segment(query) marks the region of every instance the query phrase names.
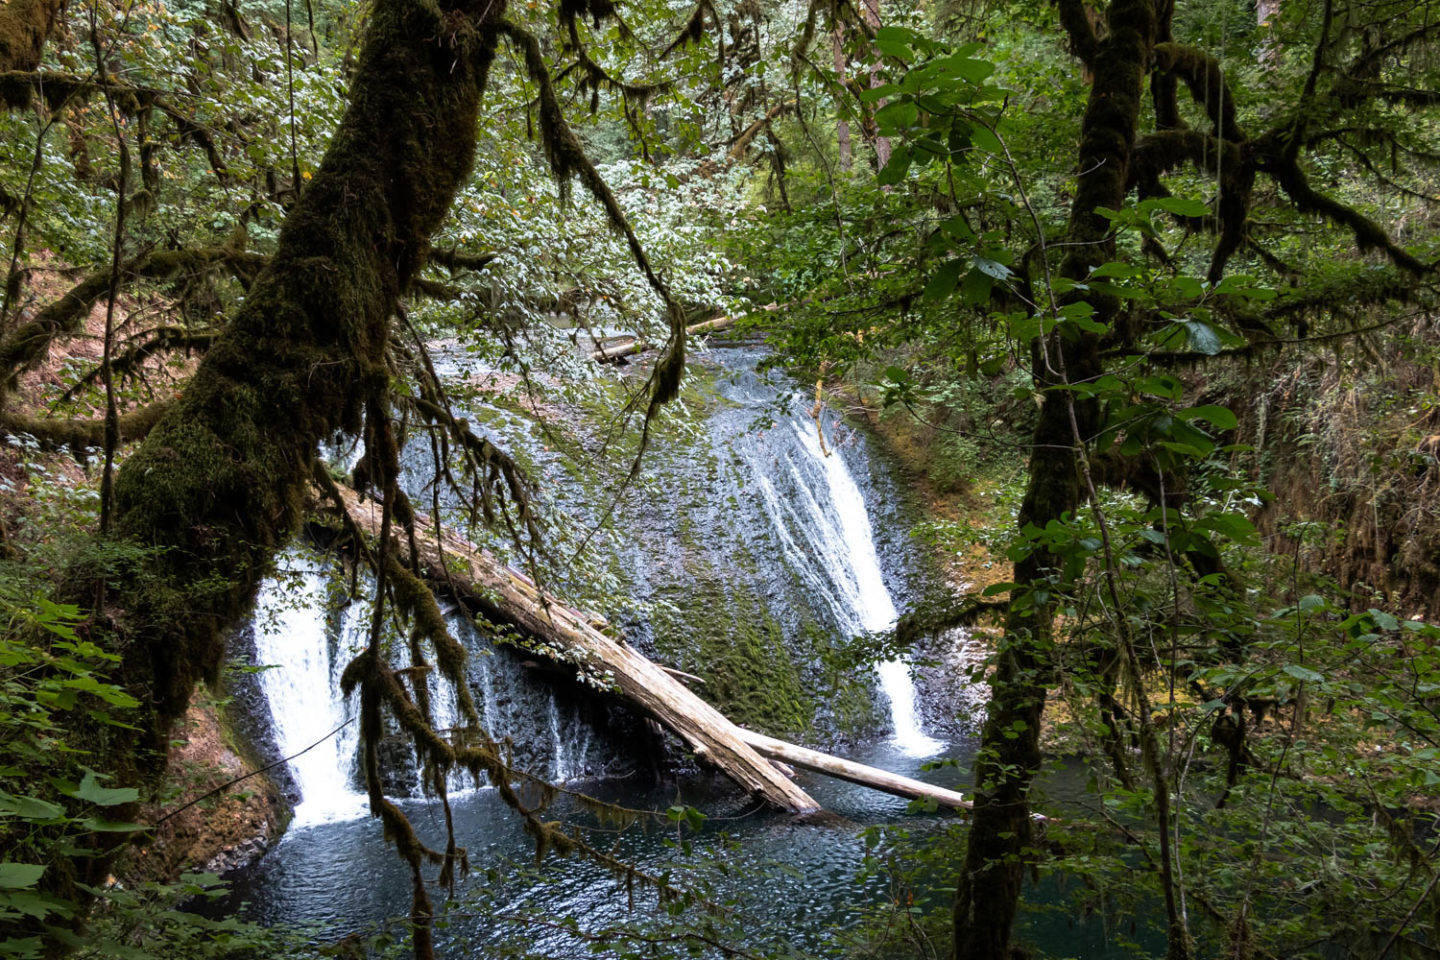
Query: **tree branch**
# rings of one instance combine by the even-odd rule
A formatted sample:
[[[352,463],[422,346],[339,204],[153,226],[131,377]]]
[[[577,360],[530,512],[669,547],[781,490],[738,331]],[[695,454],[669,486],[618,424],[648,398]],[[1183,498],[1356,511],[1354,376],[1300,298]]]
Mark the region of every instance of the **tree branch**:
[[[103,419],[51,419],[31,416],[11,410],[0,410],[0,429],[10,434],[27,434],[36,438],[46,448],[66,446],[75,453],[86,448],[100,447],[104,441],[105,423]],[[156,401],[120,416],[118,423],[120,442],[132,442],[144,439],[159,420],[174,404],[173,397]]]
[[[49,346],[55,339],[80,332],[91,309],[108,291],[112,271],[105,269],[87,276],[60,298],[39,311],[34,319],[13,331],[0,343],[0,399],[14,388],[20,371],[41,361]],[[185,271],[199,272],[224,265],[236,272],[251,271],[266,262],[266,258],[227,246],[217,246],[186,250],[156,251],[132,261],[121,269],[121,280],[149,279],[154,280],[167,279]]]

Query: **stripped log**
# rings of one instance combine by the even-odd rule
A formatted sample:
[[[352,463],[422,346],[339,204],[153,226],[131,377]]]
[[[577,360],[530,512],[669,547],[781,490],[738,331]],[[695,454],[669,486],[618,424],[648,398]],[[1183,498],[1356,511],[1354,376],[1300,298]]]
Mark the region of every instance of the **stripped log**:
[[[655,345],[636,337],[628,342],[597,349],[591,353],[591,359],[597,362],[611,362],[652,349]],[[734,325],[738,318],[733,316],[723,316],[687,326],[687,337],[724,330]]]
[[[687,336],[694,336],[721,331],[731,327],[740,320],[748,318],[762,312],[773,312],[792,305],[772,302],[746,314],[736,316],[730,315],[713,318],[687,327]],[[652,349],[654,345],[639,338],[635,338],[627,342],[597,349],[591,353],[591,359],[597,362],[611,362]]]
[[[444,555],[437,544],[435,529],[427,520],[416,518],[416,541],[420,552],[419,565],[433,582],[449,585],[493,621],[507,623],[558,648],[614,686],[620,695],[680,736],[698,756],[703,757],[742,786],[778,808],[799,814],[819,812],[819,805],[742,739],[743,731],[664,670],[628,646],[609,638],[591,625],[588,617],[537,588],[533,581],[443,528],[439,531]],[[363,501],[350,490],[341,490],[346,509],[353,523],[369,536],[378,536],[381,526],[381,507],[373,501]],[[398,542],[402,552],[410,549],[405,537]]]
[[[742,739],[759,753],[771,759],[906,798],[934,800],[939,805],[959,810],[970,810],[973,803],[957,792],[769,737],[741,727],[739,733]]]

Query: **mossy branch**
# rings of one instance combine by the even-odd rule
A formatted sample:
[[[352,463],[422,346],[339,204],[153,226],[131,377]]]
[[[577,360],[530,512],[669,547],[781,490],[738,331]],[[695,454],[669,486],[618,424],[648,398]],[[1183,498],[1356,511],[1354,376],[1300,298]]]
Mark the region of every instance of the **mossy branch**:
[[[220,333],[216,329],[195,330],[181,326],[165,325],[147,331],[135,338],[141,341],[113,358],[110,363],[111,373],[117,384],[142,377],[145,362],[155,356],[181,351],[188,353],[202,353],[212,345]],[[72,400],[84,391],[98,384],[102,376],[102,368],[94,368],[67,389],[58,402],[63,403]]]
[[[428,263],[445,267],[453,275],[465,270],[478,272],[485,269],[498,258],[499,252],[488,252],[480,254],[467,254],[454,250],[433,249],[429,252]]]
[[[40,310],[31,321],[14,330],[0,342],[0,368],[5,379],[0,384],[0,397],[13,389],[19,372],[41,361],[52,342],[57,338],[80,333],[91,309],[110,289],[111,271],[107,268],[87,276],[58,299]],[[216,246],[187,250],[156,251],[134,260],[122,267],[120,274],[123,283],[139,279],[164,280],[186,272],[198,274],[224,266],[237,273],[253,271],[266,261],[264,257],[227,246]]]
[[[1069,40],[1071,52],[1083,62],[1087,67],[1091,67],[1099,52],[1100,44],[1091,15],[1087,9],[1084,0],[1058,0],[1056,5],[1062,27],[1065,31]]]
[[[1157,43],[1154,53],[1154,70],[1160,74],[1172,74],[1183,82],[1194,100],[1201,105],[1214,125],[1214,133],[1225,141],[1241,142],[1247,139],[1236,118],[1235,102],[1218,59],[1198,48],[1178,43]]]
[[[98,448],[104,444],[105,422],[100,419],[75,418],[71,419],[55,419],[29,416],[12,410],[0,410],[0,429],[11,434],[27,434],[36,438],[42,446],[49,448],[67,447],[76,454],[87,448]],[[128,443],[144,439],[161,418],[174,404],[173,397],[153,402],[123,415],[118,418],[119,441]]]
[[[1383,228],[1357,210],[1313,188],[1296,159],[1289,156],[1289,151],[1268,151],[1257,154],[1257,167],[1276,181],[1301,213],[1314,213],[1351,232],[1361,252],[1376,250],[1383,252],[1395,265],[1416,276],[1431,274],[1435,266],[1423,262],[1397,245]],[[1272,136],[1268,141],[1273,144],[1276,139]]]

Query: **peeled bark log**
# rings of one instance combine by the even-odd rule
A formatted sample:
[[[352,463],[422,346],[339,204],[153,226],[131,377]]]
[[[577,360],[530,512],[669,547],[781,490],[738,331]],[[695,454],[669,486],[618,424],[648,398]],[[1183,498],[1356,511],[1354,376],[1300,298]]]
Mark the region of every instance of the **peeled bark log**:
[[[591,359],[597,362],[613,362],[619,359],[641,353],[649,349],[653,349],[655,345],[641,339],[637,338],[629,342],[609,347],[603,347],[592,352]],[[687,326],[687,337],[727,329],[735,323],[737,318],[732,316],[725,316]]]
[[[744,787],[780,809],[801,814],[819,812],[819,805],[744,741],[743,732],[669,673],[623,643],[606,636],[590,624],[589,619],[536,587],[529,577],[511,569],[447,531],[441,531],[439,544],[432,523],[416,518],[420,567],[437,581],[449,584],[492,620],[507,623],[559,647],[585,667],[612,681],[620,695],[674,731],[697,753]],[[372,501],[362,501],[350,491],[341,491],[351,521],[369,536],[379,535],[382,508]]]
[[[734,316],[723,316],[691,325],[687,329],[687,337],[727,330],[739,321],[759,312],[773,312],[791,304],[770,303],[757,309],[750,314]],[[598,349],[591,352],[591,359],[600,363],[611,362],[652,349],[654,345],[641,339],[637,338],[629,342]]]
[[[762,755],[771,759],[909,799],[930,799],[943,806],[959,810],[971,810],[972,804],[961,793],[769,737],[754,731],[741,728],[738,732],[744,741]]]

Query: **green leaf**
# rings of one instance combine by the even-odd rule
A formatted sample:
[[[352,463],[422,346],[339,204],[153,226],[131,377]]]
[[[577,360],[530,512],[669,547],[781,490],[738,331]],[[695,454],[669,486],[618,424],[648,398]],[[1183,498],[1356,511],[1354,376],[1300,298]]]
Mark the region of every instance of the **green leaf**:
[[[1148,199],[1144,203],[1174,215],[1185,217],[1203,217],[1209,215],[1211,211],[1208,205],[1201,201],[1189,198],[1175,197],[1157,197]]]
[[[923,44],[923,39],[917,32],[901,27],[884,27],[875,32],[874,42],[876,47],[886,54],[903,60],[907,60],[913,57],[912,45],[919,41]]]
[[[1219,405],[1208,404],[1194,407],[1179,411],[1176,415],[1184,420],[1201,419],[1208,421],[1219,430],[1232,430],[1236,428],[1238,422],[1234,413],[1227,408]]]
[[[1012,272],[1007,266],[995,260],[977,256],[974,260],[974,266],[983,273],[997,280],[1006,280],[1011,276]]]
[[[1187,342],[1190,348],[1196,352],[1209,356],[1216,356],[1222,348],[1221,339],[1209,325],[1199,321],[1192,321],[1185,324]]]
[[[1140,267],[1128,263],[1113,261],[1101,265],[1093,269],[1088,276],[1092,279],[1105,278],[1131,279],[1138,276],[1142,272]]]
[[[1324,680],[1324,675],[1301,665],[1291,664],[1283,667],[1283,672],[1295,679],[1302,682],[1318,683]]]
[[[954,258],[941,265],[929,279],[923,291],[923,299],[929,302],[939,302],[949,297],[956,287],[961,271],[966,265],[960,258]]]
[[[89,817],[78,821],[85,829],[96,832],[130,833],[148,829],[146,825],[137,823],[105,820],[101,818]]]
[[[12,890],[33,887],[40,879],[46,871],[46,865],[9,862],[2,862],[0,866],[0,889]]]
[[[897,133],[907,130],[918,122],[919,110],[914,101],[906,100],[899,100],[890,103],[876,112],[875,119],[886,132]]]
[[[100,785],[97,775],[93,770],[87,770],[80,784],[70,795],[76,798],[104,807],[116,806],[138,800],[139,792],[137,788],[108,788]]]
[[[902,144],[895,146],[888,164],[877,174],[876,182],[882,185],[895,185],[904,180],[912,161],[911,151],[907,145]]]
[[[995,156],[1004,156],[1005,150],[999,138],[988,128],[979,124],[972,124],[971,129],[971,140],[976,147]]]
[[[981,306],[989,301],[994,280],[989,276],[977,269],[971,269],[967,274],[961,286],[962,298],[965,304],[973,306]]]
[[[44,821],[62,819],[65,815],[64,807],[30,796],[13,796],[0,791],[0,815],[6,815],[28,820],[39,820]]]
[[[893,95],[899,94],[904,92],[900,86],[892,83],[888,83],[862,90],[858,96],[862,102],[872,103]]]

